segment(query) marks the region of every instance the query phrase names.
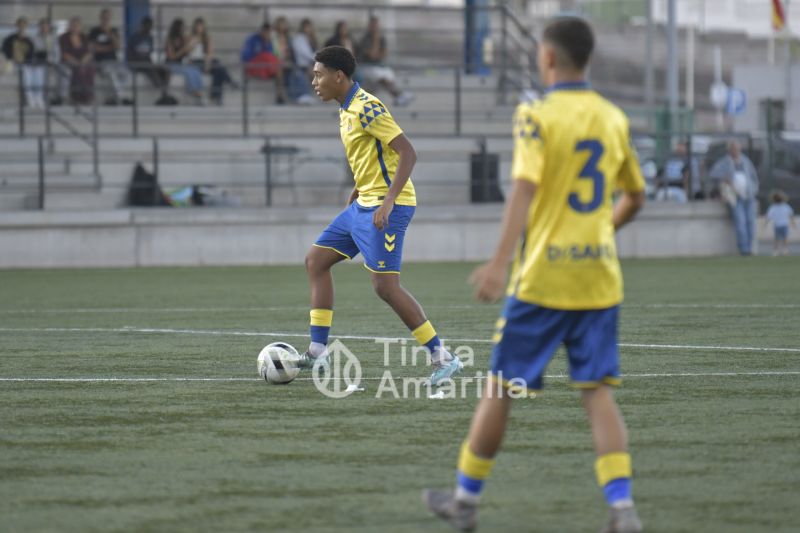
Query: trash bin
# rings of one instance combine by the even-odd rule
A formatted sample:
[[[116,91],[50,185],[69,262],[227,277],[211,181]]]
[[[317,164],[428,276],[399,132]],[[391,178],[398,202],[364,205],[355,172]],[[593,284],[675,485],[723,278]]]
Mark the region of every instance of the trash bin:
[[[484,150],[480,152],[471,154],[471,194],[470,198],[472,203],[480,203],[503,202],[504,198],[500,189],[498,177],[499,173],[499,158],[497,153],[489,153]]]

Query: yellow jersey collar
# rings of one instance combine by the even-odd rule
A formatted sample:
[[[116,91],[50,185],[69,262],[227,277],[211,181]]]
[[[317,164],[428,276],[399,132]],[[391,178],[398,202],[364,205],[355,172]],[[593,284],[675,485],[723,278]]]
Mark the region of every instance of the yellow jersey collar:
[[[348,93],[343,104],[342,104],[340,109],[347,110],[353,99],[359,90],[360,86],[358,82],[354,82],[353,86]]]

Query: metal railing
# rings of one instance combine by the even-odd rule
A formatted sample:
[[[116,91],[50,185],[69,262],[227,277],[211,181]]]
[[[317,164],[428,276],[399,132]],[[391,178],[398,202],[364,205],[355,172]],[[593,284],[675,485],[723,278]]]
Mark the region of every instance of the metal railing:
[[[462,119],[461,95],[463,62],[454,63],[453,59],[462,57],[465,49],[464,26],[468,7],[458,7],[413,5],[371,6],[334,2],[299,3],[277,2],[256,5],[227,2],[205,2],[189,4],[169,2],[154,2],[151,9],[155,22],[154,38],[157,57],[161,52],[169,19],[180,17],[187,18],[202,14],[210,21],[212,31],[223,35],[214,50],[223,62],[238,71],[242,68],[234,63],[243,39],[258,28],[257,20],[268,20],[279,15],[288,15],[295,18],[310,16],[323,24],[330,24],[337,19],[346,20],[360,30],[369,14],[386,15],[389,20],[384,31],[394,55],[417,61],[411,68],[435,68],[454,69],[453,100],[456,113],[453,131],[455,135],[460,135]],[[468,8],[489,13],[493,27],[494,57],[486,57],[496,74],[497,103],[507,105],[510,92],[524,90],[535,86],[531,57],[537,41],[504,0],[493,4]],[[55,2],[51,0],[28,0],[25,4],[25,11],[37,11],[51,19],[58,16],[67,17],[77,12],[88,13],[91,9],[108,8],[118,17],[122,14],[123,4],[121,0],[106,1],[74,0]],[[135,97],[131,128],[133,135],[138,135],[140,99]],[[249,133],[246,109],[249,97],[246,91],[242,107],[242,132],[246,137]],[[19,119],[21,136],[25,134],[24,110],[20,99]],[[134,81],[134,91],[141,86]],[[222,15],[227,19],[215,22]],[[403,66],[392,65],[401,71]]]
[[[43,87],[32,87],[25,84],[21,68],[15,78],[15,90],[18,94],[17,133],[19,137],[42,135],[46,137],[60,136],[54,132],[53,124],[57,124],[64,129],[66,134],[80,139],[93,148],[97,145],[97,137],[140,137],[143,120],[142,108],[152,107],[155,103],[145,99],[165,96],[173,87],[154,87],[148,90],[143,85],[141,67],[159,67],[151,63],[127,63],[131,75],[130,96],[130,113],[124,118],[129,124],[124,131],[107,132],[100,130],[101,107],[106,110],[113,109],[99,104],[98,84],[92,90],[95,94],[91,104],[82,106],[53,106],[50,99],[54,90],[51,86],[49,73],[54,72],[58,77],[63,75],[56,64],[47,64],[47,75]],[[451,95],[449,109],[446,107],[424,112],[426,118],[435,117],[451,121],[452,128],[448,135],[462,136],[462,126],[465,116],[475,116],[484,114],[485,110],[465,110],[463,103],[464,95],[495,93],[495,88],[464,87],[463,81],[465,76],[463,64],[429,67],[400,67],[396,69],[402,74],[429,73],[433,70],[453,81],[448,87],[414,87],[422,99],[427,94],[440,93],[444,90]],[[233,67],[239,71],[241,96],[238,114],[239,120],[238,133],[230,136],[250,137],[254,110],[264,108],[251,102],[253,93],[268,86],[265,81],[253,79],[246,74],[248,65],[238,63]],[[25,93],[31,89],[37,89],[44,94],[45,106],[42,114],[31,110],[26,104]],[[44,131],[31,131],[30,115],[44,118],[40,125]],[[167,107],[165,109],[200,108],[187,104]],[[79,120],[69,120],[68,115],[60,110],[74,109],[73,117]],[[417,113],[411,108],[411,120],[417,120],[423,113]],[[168,127],[160,135],[170,135]],[[175,133],[189,137],[195,134]],[[217,109],[215,105],[208,109]]]
[[[312,205],[339,205],[351,190],[354,182],[344,153],[318,153],[299,142],[308,138],[288,138],[284,136],[254,137],[250,140],[258,140],[261,147],[236,160],[247,172],[234,174],[223,182],[208,178],[215,173],[175,177],[163,166],[188,163],[196,164],[197,154],[188,151],[182,154],[174,152],[174,146],[167,146],[168,156],[163,155],[163,145],[172,139],[152,137],[146,147],[137,148],[137,155],[130,153],[114,161],[134,169],[139,164],[152,175],[152,205],[159,206],[163,191],[167,196],[186,187],[216,187],[221,191],[232,191],[231,198],[239,194],[250,198],[248,205],[253,208],[252,194],[257,194],[263,206],[308,204],[310,191],[316,198],[321,192],[334,200]],[[498,196],[498,164],[510,164],[511,154],[510,147],[491,146],[487,138],[476,138],[474,143],[448,151],[426,152],[426,164],[465,163],[465,158],[472,160],[471,175],[459,175],[436,182],[432,186],[457,189],[466,194],[466,188],[479,197],[476,201],[502,201],[502,196]],[[5,183],[5,178],[0,177],[0,194],[8,193],[25,196],[24,204],[29,208],[46,209],[49,194],[87,190],[86,185],[72,180],[65,183],[48,175],[49,143],[54,140],[39,136],[28,140],[35,142],[36,175],[29,180],[18,179],[14,184]],[[129,205],[124,198],[139,187],[131,180],[117,181],[105,184],[104,191],[118,196],[123,205]],[[275,192],[288,189],[291,194],[291,203],[285,196],[276,202]],[[308,165],[317,165],[316,174],[309,175],[303,169]],[[262,165],[261,178],[251,165]],[[305,201],[301,202],[298,196],[302,194]]]

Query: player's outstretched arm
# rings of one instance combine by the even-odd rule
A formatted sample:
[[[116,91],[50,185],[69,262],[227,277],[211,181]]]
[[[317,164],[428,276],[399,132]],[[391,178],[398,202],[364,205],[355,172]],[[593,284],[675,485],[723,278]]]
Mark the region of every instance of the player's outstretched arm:
[[[505,289],[508,266],[518,241],[525,227],[530,206],[536,191],[536,185],[529,181],[518,179],[513,182],[512,193],[506,205],[503,218],[500,240],[492,259],[474,271],[470,279],[475,288],[475,296],[478,300],[489,303],[499,300]]]
[[[632,220],[635,216],[645,204],[645,195],[644,191],[630,192],[625,191],[621,197],[615,205],[612,218],[615,232]]]
[[[409,140],[404,134],[400,134],[389,143],[389,146],[398,153],[399,157],[397,169],[392,179],[392,183],[386,195],[383,203],[374,213],[373,218],[373,222],[376,227],[381,230],[388,225],[388,219],[393,209],[395,200],[402,191],[408,181],[417,160],[417,155],[413,146]]]

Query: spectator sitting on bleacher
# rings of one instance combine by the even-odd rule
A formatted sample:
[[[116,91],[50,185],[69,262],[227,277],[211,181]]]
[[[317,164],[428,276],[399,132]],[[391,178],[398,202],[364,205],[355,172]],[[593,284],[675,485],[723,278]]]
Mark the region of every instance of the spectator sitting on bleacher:
[[[273,52],[280,60],[287,93],[290,99],[301,105],[311,105],[315,103],[315,99],[311,95],[311,87],[305,73],[296,63],[287,19],[283,17],[278,17],[275,22],[275,30],[273,38]]]
[[[58,43],[58,39],[54,36],[50,20],[46,18],[41,18],[38,24],[38,33],[32,39],[34,46],[34,67],[40,70],[40,75],[43,82],[47,79],[46,74],[46,69],[51,65],[57,79],[58,93],[56,97],[51,99],[51,105],[59,105],[68,98],[69,80],[71,73],[70,69],[66,68],[58,62],[61,54]],[[42,87],[42,100],[44,100],[44,87]]]
[[[97,65],[98,72],[110,81],[113,92],[113,96],[107,99],[105,103],[109,105],[130,104],[131,100],[127,97],[131,86],[131,74],[126,66],[118,61],[117,53],[121,46],[120,37],[118,29],[111,26],[111,12],[108,8],[100,11],[100,24],[89,31],[89,38],[94,54],[94,60]]]
[[[354,57],[359,57],[355,44],[350,35],[346,20],[341,20],[336,23],[334,34],[325,42],[325,46],[342,46],[352,53]]]
[[[309,79],[313,78],[313,67],[315,63],[314,55],[318,48],[318,44],[316,35],[312,21],[308,18],[304,18],[300,23],[299,30],[292,38],[292,47],[294,54],[296,66],[304,70]]]
[[[387,90],[395,99],[395,105],[400,106],[408,105],[415,97],[412,93],[400,90],[396,85],[394,71],[384,63],[387,53],[386,39],[382,34],[379,24],[379,19],[375,16],[370,16],[367,30],[358,46],[358,70],[360,75],[368,83],[377,83]]]
[[[39,71],[34,65],[34,44],[27,34],[28,20],[24,17],[19,17],[16,22],[17,31],[4,39],[2,45],[2,51],[7,60],[13,62],[22,73],[24,90],[28,107],[39,108],[44,108],[44,100],[41,95],[45,77],[39,75]]]
[[[94,84],[95,68],[92,62],[92,55],[87,37],[82,31],[82,25],[80,17],[72,17],[69,21],[68,31],[59,37],[59,45],[61,53],[61,62],[71,69],[70,90],[70,97],[73,104],[78,105],[87,105],[92,103],[94,99]]]
[[[203,72],[208,73],[211,77],[212,81],[209,93],[209,98],[211,102],[217,105],[222,105],[223,101],[224,85],[227,83],[234,87],[238,87],[231,77],[227,69],[221,63],[218,59],[213,56],[213,42],[204,19],[199,17],[194,20],[192,27],[192,36],[194,40],[194,45],[189,55],[190,62]]]
[[[145,15],[140,24],[140,29],[129,38],[127,46],[127,60],[132,70],[146,75],[154,87],[162,91],[162,99],[166,94],[170,76],[170,72],[167,68],[153,63],[152,56],[155,47],[152,33],[153,21],[151,17]]]
[[[170,26],[166,41],[165,50],[166,64],[173,73],[183,75],[185,82],[185,86],[188,93],[195,98],[197,104],[202,105],[203,92],[203,76],[201,70],[194,65],[185,62],[194,46],[196,40],[194,36],[187,37],[185,31],[185,24],[182,18],[175,18]]]
[[[275,78],[277,94],[276,101],[280,105],[287,101],[280,61],[273,52],[273,47],[270,23],[265,22],[259,31],[249,36],[244,43],[240,55],[240,59],[245,65],[246,77],[266,80]]]

